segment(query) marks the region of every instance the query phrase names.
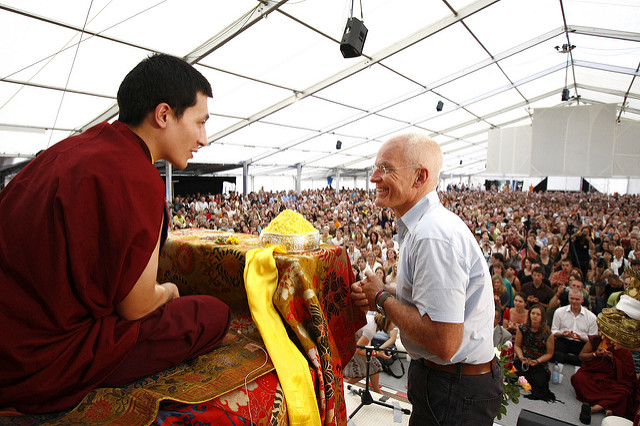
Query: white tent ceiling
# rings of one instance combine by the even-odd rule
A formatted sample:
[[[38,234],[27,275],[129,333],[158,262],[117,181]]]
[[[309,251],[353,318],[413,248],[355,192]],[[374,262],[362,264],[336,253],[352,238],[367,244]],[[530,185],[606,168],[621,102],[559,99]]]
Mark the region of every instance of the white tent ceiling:
[[[362,58],[343,59],[338,46],[351,8],[351,0],[229,1],[185,0],[12,0],[0,2],[0,172],[77,131],[82,131],[99,121],[117,118],[115,95],[122,77],[151,51],[177,55],[194,64],[212,83],[214,94],[209,106],[212,116],[206,126],[211,144],[199,152],[192,162],[225,165],[247,165],[250,176],[279,175],[295,176],[300,165],[303,180],[334,175],[339,168],[343,176],[362,174],[373,162],[380,143],[398,132],[415,131],[431,134],[445,152],[444,174],[471,175],[485,171],[488,129],[530,124],[534,108],[604,103],[617,103],[619,120],[640,120],[640,0],[362,0],[354,5],[354,16],[363,18],[368,31]],[[561,102],[561,91],[568,86],[572,99]],[[576,46],[568,53],[557,52],[564,45]],[[445,103],[443,111],[436,111],[437,101]]]

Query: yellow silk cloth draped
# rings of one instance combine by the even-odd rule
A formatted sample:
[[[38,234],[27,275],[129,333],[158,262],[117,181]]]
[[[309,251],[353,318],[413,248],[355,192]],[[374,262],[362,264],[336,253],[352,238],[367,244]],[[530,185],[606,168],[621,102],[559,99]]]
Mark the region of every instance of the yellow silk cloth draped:
[[[244,275],[245,287],[249,306],[253,320],[261,335],[275,368],[285,396],[290,424],[309,426],[321,424],[314,388],[307,360],[289,338],[280,316],[274,307],[272,301],[278,282],[278,272],[273,254],[274,250],[282,252],[276,245],[265,249],[255,249],[247,251]]]

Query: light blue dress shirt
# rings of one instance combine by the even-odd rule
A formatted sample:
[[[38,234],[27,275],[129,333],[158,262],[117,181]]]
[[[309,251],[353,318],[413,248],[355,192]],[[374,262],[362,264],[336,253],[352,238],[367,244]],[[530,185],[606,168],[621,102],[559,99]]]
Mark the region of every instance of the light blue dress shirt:
[[[424,358],[440,364],[459,363],[482,364],[494,358],[493,336],[494,302],[490,274],[479,246],[470,230],[461,219],[441,204],[437,193],[434,189],[398,220],[400,250],[397,283],[397,298],[404,303],[416,307],[421,315],[428,314],[433,321],[449,323],[465,323],[461,346],[450,361],[445,362],[419,345],[406,334],[402,334],[402,342],[413,359]]]

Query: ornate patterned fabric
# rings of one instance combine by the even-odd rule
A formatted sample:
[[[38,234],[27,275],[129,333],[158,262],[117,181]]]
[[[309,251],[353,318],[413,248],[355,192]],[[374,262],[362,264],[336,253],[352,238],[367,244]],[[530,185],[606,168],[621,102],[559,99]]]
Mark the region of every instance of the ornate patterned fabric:
[[[212,352],[180,365],[140,380],[122,388],[98,388],[93,390],[76,406],[71,410],[61,413],[42,415],[0,415],[0,423],[5,424],[28,425],[44,424],[53,425],[85,424],[106,424],[139,425],[150,424],[156,419],[161,401],[168,400],[189,404],[194,404],[213,400],[274,370],[271,361],[265,362],[265,354],[250,339],[231,331],[222,343]],[[271,419],[271,411],[265,418]]]
[[[288,424],[286,403],[276,373],[269,373],[244,386],[223,395],[216,399],[199,404],[189,405],[174,403],[163,403],[153,425],[171,425],[175,426],[188,425],[221,425],[225,424],[244,425],[255,424],[261,426],[273,425],[284,426]]]
[[[350,303],[350,286],[354,279],[346,252],[340,247],[325,244],[315,251],[298,254],[274,254],[279,275],[279,283],[273,299],[274,306],[289,326],[293,341],[298,345],[315,370],[316,395],[321,418],[324,425],[346,424],[346,408],[344,402],[342,370],[355,351],[355,332],[366,323],[364,314]],[[230,305],[235,318],[247,317],[249,310],[244,289],[243,275],[246,251],[259,247],[258,237],[248,235],[196,229],[171,232],[159,261],[159,281],[172,281],[178,285],[182,294],[213,294]],[[219,244],[232,234],[240,240],[237,245]]]
[[[274,295],[279,283],[279,275],[273,255],[274,250],[281,250],[280,246],[271,246],[267,248],[259,248],[247,251],[244,279],[248,301],[252,316],[273,363],[287,402],[289,422],[292,426],[316,426],[321,423],[314,385],[307,359],[289,337],[286,327],[273,303]]]
[[[270,361],[263,366],[265,355],[258,347],[262,342],[249,312],[243,278],[245,253],[259,246],[258,237],[236,234],[239,245],[219,245],[216,240],[233,234],[202,230],[171,232],[160,258],[158,280],[176,282],[182,295],[197,294],[212,294],[226,302],[232,309],[233,317],[227,337],[213,352],[120,388],[98,388],[91,392],[75,407],[67,412],[34,416],[11,412],[0,412],[0,424],[33,425],[46,423],[56,425],[79,424],[215,424],[234,424],[288,425],[286,402]],[[289,335],[309,361],[321,418],[324,425],[347,425],[342,370],[355,351],[355,334],[366,322],[364,314],[350,303],[350,286],[353,281],[350,265],[345,251],[335,246],[322,246],[317,251],[299,254],[275,254],[280,280],[273,299],[274,305],[289,327]]]

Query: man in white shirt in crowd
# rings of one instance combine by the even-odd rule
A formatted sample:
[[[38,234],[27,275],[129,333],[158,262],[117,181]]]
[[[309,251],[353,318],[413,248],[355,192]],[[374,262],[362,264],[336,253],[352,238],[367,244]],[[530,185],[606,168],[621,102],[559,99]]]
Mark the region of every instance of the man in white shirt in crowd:
[[[356,247],[355,242],[353,239],[349,238],[347,246],[347,254],[349,258],[352,265],[355,265],[357,261],[361,256],[361,254],[360,250]],[[345,234],[345,239],[346,241],[347,237]]]
[[[598,330],[595,314],[582,305],[584,299],[583,292],[578,289],[572,289],[569,293],[569,305],[557,309],[554,314],[551,330],[555,337],[555,348],[552,362],[567,363],[574,365],[581,365],[579,355],[584,345],[588,340],[588,336],[597,334]]]

